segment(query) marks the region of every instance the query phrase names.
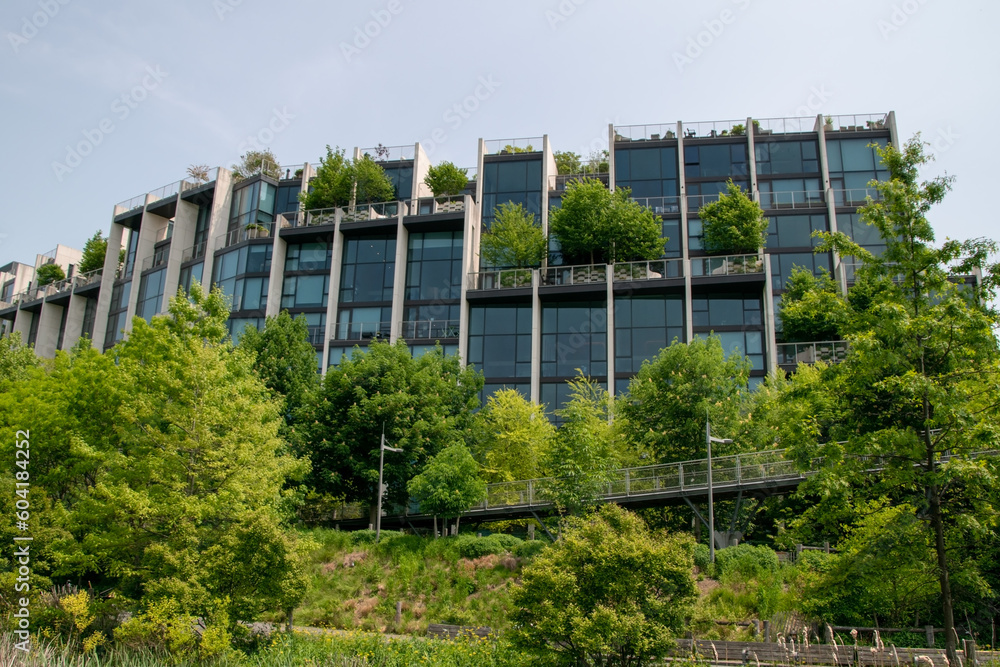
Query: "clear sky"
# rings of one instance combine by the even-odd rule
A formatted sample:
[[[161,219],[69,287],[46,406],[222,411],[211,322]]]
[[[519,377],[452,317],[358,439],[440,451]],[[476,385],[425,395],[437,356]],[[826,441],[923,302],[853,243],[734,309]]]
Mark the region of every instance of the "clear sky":
[[[549,135],[555,149],[587,153],[607,140],[607,125],[896,111],[899,133],[905,138],[921,131],[938,158],[926,175],[955,174],[955,189],[932,215],[940,238],[1000,237],[992,204],[1000,143],[1000,91],[999,2],[982,0],[717,0],[681,3],[648,0],[360,1],[175,0],[171,2],[104,0],[5,0],[0,7],[4,160],[0,164],[5,204],[0,222],[0,262],[29,261],[60,243],[79,248],[97,229],[108,232],[114,204],[183,178],[189,164],[230,165],[254,142],[271,148],[284,166],[319,161],[326,144],[344,147],[424,143],[434,163],[447,159],[465,167],[475,164],[477,140]]]

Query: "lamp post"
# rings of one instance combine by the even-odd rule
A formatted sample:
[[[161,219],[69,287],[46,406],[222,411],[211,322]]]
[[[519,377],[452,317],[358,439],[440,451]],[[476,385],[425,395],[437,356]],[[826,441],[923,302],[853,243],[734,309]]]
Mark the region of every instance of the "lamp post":
[[[380,533],[382,501],[382,497],[384,493],[383,481],[384,451],[399,452],[403,452],[402,448],[393,448],[386,445],[383,424],[383,429],[381,437],[378,491],[376,522],[376,543],[379,543]]]
[[[709,529],[710,533],[710,562],[714,563],[715,557],[714,505],[713,486],[712,477],[712,459],[711,446],[713,442],[724,444],[731,444],[734,440],[716,438],[711,435],[711,429],[710,422],[706,417],[707,472],[708,496]]]

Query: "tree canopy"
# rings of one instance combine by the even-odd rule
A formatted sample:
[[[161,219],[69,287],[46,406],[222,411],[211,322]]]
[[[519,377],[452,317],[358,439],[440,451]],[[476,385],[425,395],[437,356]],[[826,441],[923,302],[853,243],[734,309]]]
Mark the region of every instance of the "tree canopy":
[[[429,187],[435,196],[455,195],[462,194],[468,183],[467,170],[459,168],[449,161],[443,161],[437,165],[429,167],[427,174],[424,179],[425,184]]]
[[[527,211],[523,205],[507,202],[499,205],[495,211],[495,217],[489,229],[482,234],[481,247],[483,261],[487,266],[521,268],[539,266],[547,251],[547,241],[540,224],[535,220],[535,216]]]
[[[652,211],[632,200],[630,188],[620,188],[611,193],[599,179],[584,179],[569,183],[562,199],[561,208],[551,210],[549,217],[550,232],[558,239],[563,254],[572,261],[580,261],[593,264],[657,259],[663,255],[666,239],[662,237],[662,223]]]
[[[36,271],[37,286],[41,287],[65,279],[65,273],[60,265],[52,263],[41,265]]]
[[[466,446],[460,442],[456,442],[443,449],[430,459],[425,467],[408,482],[407,489],[420,503],[421,512],[448,518],[455,518],[486,497],[486,484],[479,476],[479,467]]]
[[[253,366],[267,388],[284,399],[286,419],[291,420],[291,415],[309,400],[319,385],[316,350],[309,341],[308,325],[304,316],[300,315],[293,319],[286,309],[278,315],[267,317],[263,330],[247,327],[241,337],[238,347],[251,352],[254,358]]]
[[[309,482],[318,491],[370,502],[377,498],[379,451],[383,424],[387,441],[404,450],[402,454],[386,453],[384,475],[390,502],[405,504],[408,498],[406,483],[426,465],[429,459],[451,443],[468,439],[473,409],[478,403],[478,393],[483,383],[482,375],[470,368],[462,368],[457,355],[446,355],[439,349],[414,359],[404,340],[393,343],[375,341],[365,350],[356,348],[351,358],[328,370],[316,400],[302,419],[313,469]]]
[[[85,244],[83,248],[81,260],[78,266],[78,273],[87,273],[94,270],[103,269],[104,265],[107,248],[107,239],[103,237],[102,233],[99,229]]]
[[[514,643],[539,654],[556,658],[560,663],[642,665],[664,657],[682,629],[685,617],[698,593],[693,578],[692,545],[689,536],[668,536],[651,532],[639,517],[610,503],[588,517],[568,519],[560,539],[537,556],[523,571],[521,583],[512,589]]]
[[[727,192],[721,194],[718,200],[706,204],[699,209],[698,216],[702,223],[705,250],[711,253],[756,253],[764,247],[766,242],[768,223],[759,204],[730,179],[727,184]]]
[[[778,313],[781,319],[783,339],[788,342],[813,341],[826,341],[835,339],[842,335],[846,323],[848,307],[846,300],[840,295],[836,283],[824,268],[817,277],[811,270],[802,267],[795,266],[786,282],[786,290],[782,297]]]
[[[346,206],[352,202],[363,203],[390,201],[395,198],[395,189],[382,167],[370,155],[365,155],[358,159],[350,160],[345,157],[344,150],[338,147],[334,150],[327,144],[325,157],[321,158],[321,163],[316,175],[310,182],[310,191],[299,196],[305,210],[310,210]]]
[[[488,398],[485,406],[477,413],[473,430],[475,437],[470,446],[476,459],[481,467],[481,476],[489,483],[529,479],[543,476],[543,462],[555,436],[556,429],[546,416],[542,406],[532,403],[515,389],[505,389],[496,392]]]
[[[241,156],[239,163],[232,165],[231,169],[236,180],[241,180],[255,175],[262,174],[274,180],[279,180],[282,176],[281,167],[270,148],[260,150],[251,150]]]

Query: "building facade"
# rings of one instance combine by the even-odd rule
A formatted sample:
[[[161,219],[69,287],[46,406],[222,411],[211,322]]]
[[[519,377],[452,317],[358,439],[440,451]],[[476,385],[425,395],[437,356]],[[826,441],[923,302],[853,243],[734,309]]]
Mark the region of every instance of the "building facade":
[[[667,252],[657,261],[567,267],[554,246],[548,261],[536,269],[483,269],[479,254],[480,239],[501,202],[521,203],[548,228],[548,216],[575,175],[559,174],[548,137],[479,142],[474,176],[465,194],[434,198],[423,180],[431,164],[420,145],[354,151],[374,155],[396,187],[397,201],[300,212],[299,201],[318,165],[305,164],[283,169],[283,179],[260,175],[238,180],[224,167],[165,186],[114,206],[104,269],[39,289],[28,271],[13,263],[1,269],[0,319],[6,331],[19,331],[45,357],[72,346],[84,335],[106,350],[126,335],[133,317],[149,318],[166,310],[169,296],[197,281],[220,286],[232,300],[232,335],[284,310],[306,317],[321,372],[373,339],[404,340],[417,355],[439,343],[485,373],[485,394],[509,386],[554,409],[566,399],[566,381],[583,372],[619,393],[644,362],[673,341],[716,333],[727,350],[748,355],[757,382],[773,367],[841,353],[837,343],[784,345],[775,312],[793,266],[827,270],[845,286],[853,279],[853,263],[832,253],[814,253],[813,231],[842,231],[877,253],[881,239],[858,219],[857,209],[873,191],[867,183],[886,174],[870,144],[897,143],[894,114],[609,126],[609,170],[597,175],[612,188],[625,187],[662,220]],[[760,254],[721,257],[704,253],[698,209],[724,191],[729,178],[752,193],[769,219],[768,243]]]

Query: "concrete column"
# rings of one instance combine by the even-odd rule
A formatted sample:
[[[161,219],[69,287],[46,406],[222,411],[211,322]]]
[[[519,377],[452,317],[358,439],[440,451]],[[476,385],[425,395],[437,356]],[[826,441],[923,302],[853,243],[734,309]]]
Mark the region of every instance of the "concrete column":
[[[102,275],[94,326],[93,339],[95,347],[99,350],[103,349],[106,336],[113,289],[119,262],[118,258],[123,245],[125,226],[112,221]]]
[[[164,294],[161,305],[161,313],[168,312],[170,299],[176,296],[179,284],[181,259],[184,251],[193,245],[199,207],[195,204],[184,200],[178,194],[178,199],[170,248],[168,255],[164,286]]]
[[[36,315],[29,311],[19,309],[15,315],[12,331],[20,334],[22,344],[27,344],[33,317]]]
[[[614,268],[613,264],[607,264],[606,269],[607,280],[606,287],[606,295],[607,331],[606,333],[608,390],[613,402],[615,387],[615,323],[614,290],[613,282]]]
[[[678,140],[678,165],[681,221],[682,263],[685,281],[684,302],[684,328],[685,342],[689,343],[693,338],[692,284],[691,279],[691,262],[689,248],[689,237],[688,222],[689,218],[686,185],[686,177],[684,167],[684,138],[683,123],[678,120],[676,132]]]
[[[265,317],[276,317],[281,311],[281,298],[283,290],[284,266],[287,254],[287,242],[280,236],[280,232],[275,224],[272,251],[272,257],[268,288],[268,295],[265,308]]]
[[[214,252],[225,247],[226,236],[232,199],[232,176],[230,171],[219,167],[209,219],[208,230],[206,236],[206,246],[204,258],[203,279],[203,284],[207,292],[212,286],[212,279],[214,264]]]
[[[70,350],[79,340],[82,335],[83,322],[86,308],[87,301],[86,297],[73,294],[70,299],[61,350]]]
[[[817,117],[818,132],[817,136],[822,183],[826,205],[829,231],[835,234],[838,230],[834,192],[831,185],[826,142],[826,127],[821,113]],[[833,274],[839,285],[842,293],[846,295],[846,273],[842,263],[842,259],[836,251],[831,251]]]
[[[404,313],[404,304],[406,288],[408,237],[408,232],[403,223],[403,214],[401,209],[397,220],[396,253],[390,328],[390,342],[394,343],[402,335],[402,320]]]
[[[64,308],[56,304],[43,301],[41,310],[35,346],[36,355],[45,358],[51,358],[55,356],[56,346]]]
[[[763,312],[765,328],[766,355],[765,370],[777,370],[776,331],[772,275],[770,265],[770,254],[763,254],[764,262],[765,280]]]
[[[330,284],[329,293],[322,367],[322,374],[325,375],[329,365],[330,343],[337,326],[336,322],[339,299],[340,280],[343,261],[343,237],[340,231],[340,226],[342,215],[342,210],[338,209],[335,214],[334,230],[333,234],[331,264],[329,283]]]
[[[459,353],[463,366],[467,365],[468,350],[469,304],[467,300],[467,294],[469,286],[469,275],[478,268],[478,253],[474,244],[474,240],[477,236],[477,230],[481,223],[480,206],[467,194],[464,198],[465,216],[463,226],[462,280],[461,289],[459,337]]]
[[[746,125],[747,129],[746,133],[748,144],[749,181],[749,189],[754,200],[759,202],[755,153],[755,134],[753,131],[753,119],[748,116]]]
[[[540,221],[543,232],[547,237],[548,229],[549,188],[555,186],[555,182],[558,171],[547,134],[543,135],[542,158],[542,182],[540,212]]]
[[[424,181],[429,169],[432,165],[430,160],[419,142],[416,142],[414,146],[413,181],[410,201],[413,205],[419,197],[428,197],[432,195],[431,191]]]
[[[615,171],[616,167],[615,154],[615,137],[616,135],[613,123],[609,123],[608,127],[609,151],[609,190],[613,192],[616,187]]]

